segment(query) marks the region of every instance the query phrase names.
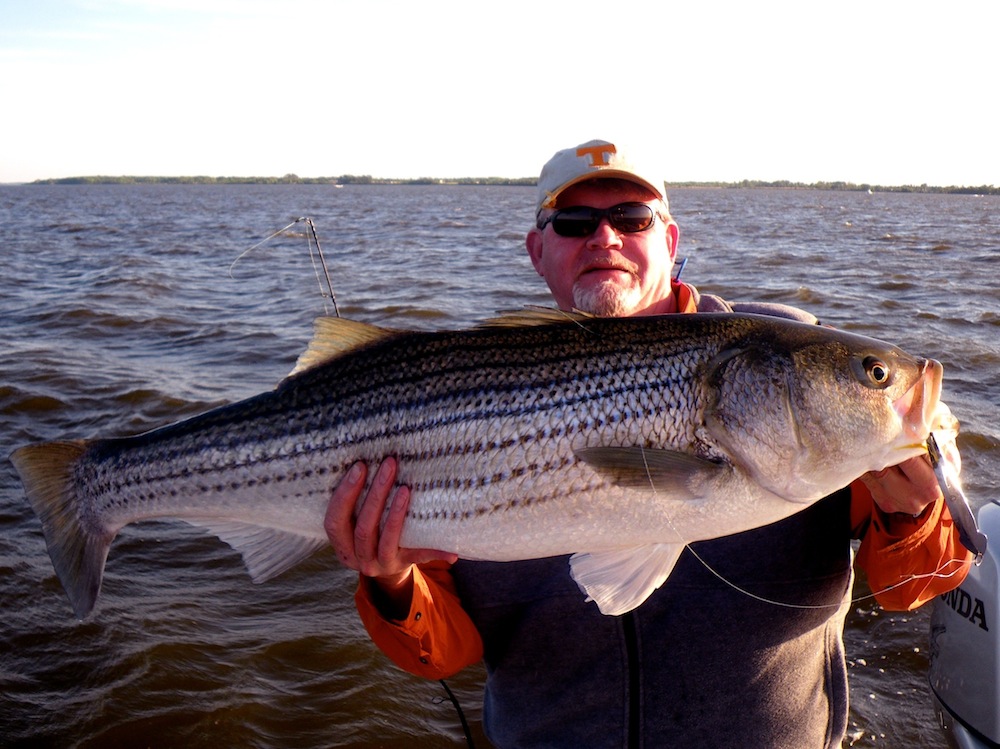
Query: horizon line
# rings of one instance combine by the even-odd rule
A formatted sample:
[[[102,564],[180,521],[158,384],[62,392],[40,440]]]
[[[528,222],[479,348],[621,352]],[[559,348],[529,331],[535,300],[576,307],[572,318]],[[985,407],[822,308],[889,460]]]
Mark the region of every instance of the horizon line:
[[[215,177],[204,175],[161,176],[151,175],[89,175],[0,183],[6,186],[64,184],[62,185],[167,183],[174,184],[324,184],[341,186],[352,185],[464,185],[537,186],[537,177],[471,177],[449,178],[430,177],[408,178],[385,178],[350,174],[326,177],[301,177],[290,173],[280,177],[256,176],[233,176]],[[735,181],[711,180],[700,181],[686,180],[667,183],[667,189],[693,187],[751,188],[756,187],[847,190],[894,192],[930,192],[972,194],[1000,194],[1000,187],[993,185],[945,185],[913,184],[883,185],[866,182],[857,183],[843,180],[825,180],[810,182],[744,179]]]

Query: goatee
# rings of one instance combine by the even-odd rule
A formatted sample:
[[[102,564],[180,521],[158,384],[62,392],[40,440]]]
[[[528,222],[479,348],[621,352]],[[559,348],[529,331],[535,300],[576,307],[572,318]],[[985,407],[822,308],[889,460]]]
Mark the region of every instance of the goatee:
[[[640,299],[640,291],[637,286],[631,286],[624,288],[608,280],[595,287],[583,288],[575,287],[573,295],[575,308],[587,313],[602,317],[615,317],[626,316],[635,311]]]

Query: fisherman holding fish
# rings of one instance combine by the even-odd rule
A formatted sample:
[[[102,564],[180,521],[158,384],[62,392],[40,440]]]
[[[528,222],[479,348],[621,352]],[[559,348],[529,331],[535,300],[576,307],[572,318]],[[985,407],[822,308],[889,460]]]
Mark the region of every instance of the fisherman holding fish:
[[[661,746],[805,748],[840,747],[848,721],[848,685],[842,634],[852,589],[852,538],[861,540],[856,558],[883,608],[911,610],[960,584],[972,555],[962,546],[926,456],[919,456],[859,479],[783,520],[751,530],[689,544],[674,563],[668,579],[636,609],[611,617],[582,596],[565,557],[509,562],[475,562],[436,550],[399,548],[411,490],[395,481],[400,467],[392,457],[383,461],[369,482],[368,465],[357,463],[334,490],[324,526],[341,562],[362,574],[356,600],[361,617],[375,643],[402,669],[427,678],[445,678],[482,659],[487,665],[483,727],[495,746]],[[672,278],[680,232],[669,211],[662,170],[646,157],[601,140],[556,152],[539,177],[536,224],[526,235],[527,252],[559,308],[610,317],[726,312],[755,313],[818,323],[811,314],[783,305],[729,303]]]
[[[173,517],[206,528],[238,550],[255,582],[269,580],[331,542],[343,563],[362,573],[356,605],[373,639],[402,669],[440,679],[482,659],[487,667],[483,726],[495,746],[699,746],[834,747],[846,731],[848,691],[842,634],[852,585],[852,540],[861,539],[856,559],[885,608],[911,609],[958,585],[985,539],[964,502],[952,447],[957,424],[940,398],[943,367],[885,342],[822,326],[807,312],[780,305],[728,303],[671,277],[678,241],[659,168],[606,141],[595,141],[557,153],[540,174],[536,225],[527,233],[527,252],[560,309],[523,311],[463,331],[399,331],[341,318],[317,319],[315,337],[292,373],[274,389],[132,437],[57,440],[19,447],[10,456],[40,523],[51,561],[78,618],[87,617],[96,605],[112,540],[130,522]]]

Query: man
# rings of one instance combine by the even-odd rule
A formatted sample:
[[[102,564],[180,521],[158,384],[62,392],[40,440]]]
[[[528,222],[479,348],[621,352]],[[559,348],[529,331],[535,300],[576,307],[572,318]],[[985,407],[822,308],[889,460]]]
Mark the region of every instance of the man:
[[[847,725],[847,686],[842,634],[851,591],[851,538],[862,538],[858,559],[884,607],[912,609],[960,583],[971,557],[960,544],[927,460],[918,458],[862,479],[779,523],[732,536],[696,543],[682,555],[668,580],[641,607],[621,617],[604,616],[580,594],[564,557],[508,563],[469,562],[439,551],[398,548],[409,495],[407,486],[394,487],[396,462],[384,460],[365,493],[367,467],[357,464],[333,494],[326,520],[327,533],[342,562],[362,573],[356,604],[373,640],[404,670],[441,679],[483,658],[487,669],[483,727],[497,747],[556,746],[839,747]],[[671,279],[679,232],[670,214],[661,173],[609,142],[593,141],[556,153],[540,173],[536,223],[525,238],[529,257],[561,308],[618,316],[734,310],[779,315],[816,323],[810,314],[781,305],[732,305]],[[952,573],[960,562],[963,571],[946,579],[929,574],[943,568]],[[378,524],[388,503],[389,510],[381,533]]]

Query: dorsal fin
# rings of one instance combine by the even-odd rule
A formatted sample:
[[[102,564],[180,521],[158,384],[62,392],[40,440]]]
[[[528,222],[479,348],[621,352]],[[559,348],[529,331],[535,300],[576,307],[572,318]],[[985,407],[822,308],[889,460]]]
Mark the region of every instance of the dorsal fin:
[[[307,348],[299,357],[289,377],[330,361],[345,353],[360,347],[396,335],[398,331],[343,318],[333,317],[318,317],[314,322],[314,335]]]
[[[530,327],[553,324],[553,323],[580,322],[594,319],[593,315],[576,310],[570,311],[538,306],[527,306],[522,309],[499,312],[495,317],[484,320],[477,326],[486,328],[503,327],[511,328],[522,327]]]

